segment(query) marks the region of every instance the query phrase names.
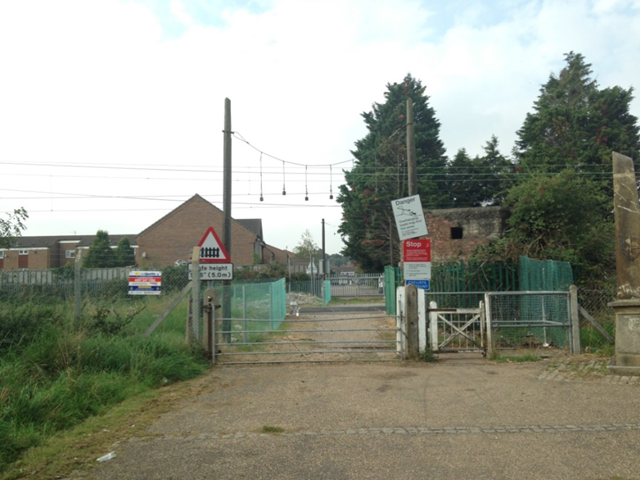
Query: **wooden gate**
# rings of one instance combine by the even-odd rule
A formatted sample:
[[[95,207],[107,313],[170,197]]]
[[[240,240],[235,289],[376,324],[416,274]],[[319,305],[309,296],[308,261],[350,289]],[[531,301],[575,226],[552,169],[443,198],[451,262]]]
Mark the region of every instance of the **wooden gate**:
[[[436,352],[479,352],[486,356],[487,352],[487,329],[484,303],[480,302],[479,308],[438,308],[432,301],[428,310],[429,318],[429,336],[431,351]]]

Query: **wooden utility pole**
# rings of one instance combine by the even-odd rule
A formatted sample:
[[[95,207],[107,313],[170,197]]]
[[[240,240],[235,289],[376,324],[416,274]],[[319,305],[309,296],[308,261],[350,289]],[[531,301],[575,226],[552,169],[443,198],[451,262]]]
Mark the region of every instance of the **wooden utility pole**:
[[[415,285],[411,284],[405,286],[406,314],[406,353],[408,359],[415,360],[419,358],[418,311],[418,290]],[[407,119],[406,128],[406,142],[408,174],[408,195],[413,196],[418,194],[417,187],[416,157],[413,105],[412,99],[408,98],[406,102],[406,115]],[[402,262],[404,262],[403,253],[401,253]]]
[[[230,258],[232,258],[231,205],[232,175],[231,170],[232,156],[231,139],[232,141],[231,118],[231,108],[229,99],[225,97],[225,105],[223,139],[223,206],[224,216],[223,239],[224,246]],[[224,336],[227,341],[230,340],[231,319],[231,309],[230,280],[223,280],[223,286],[228,287],[223,289],[223,326]]]
[[[417,194],[416,152],[415,143],[414,121],[413,110],[413,102],[411,98],[408,98],[406,102],[406,115],[407,119],[406,128],[406,143],[407,153],[408,175],[408,195],[412,196]]]

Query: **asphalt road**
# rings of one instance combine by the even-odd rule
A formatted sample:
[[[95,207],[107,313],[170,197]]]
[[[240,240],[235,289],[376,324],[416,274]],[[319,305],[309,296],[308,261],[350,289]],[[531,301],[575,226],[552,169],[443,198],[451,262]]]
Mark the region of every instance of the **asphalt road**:
[[[640,479],[640,379],[610,376],[599,359],[581,358],[579,363],[570,363],[569,357],[525,364],[515,363],[497,364],[476,355],[443,357],[437,363],[364,363],[216,367],[203,381],[211,386],[208,392],[184,401],[177,409],[161,417],[143,436],[117,444],[115,459],[103,463],[86,479],[545,479]]]

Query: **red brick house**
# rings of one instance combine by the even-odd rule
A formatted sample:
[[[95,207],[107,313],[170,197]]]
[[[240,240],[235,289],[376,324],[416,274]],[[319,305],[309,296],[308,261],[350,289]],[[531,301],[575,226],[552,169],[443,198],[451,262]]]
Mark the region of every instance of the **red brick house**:
[[[197,194],[138,234],[136,238],[136,261],[141,268],[173,265],[177,262],[189,262],[193,247],[198,245],[210,226],[214,229],[221,241],[223,242],[224,212]],[[261,219],[231,220],[231,234],[232,244],[229,253],[234,266],[251,265],[255,263],[268,263],[281,256],[277,249],[267,246],[263,240]]]

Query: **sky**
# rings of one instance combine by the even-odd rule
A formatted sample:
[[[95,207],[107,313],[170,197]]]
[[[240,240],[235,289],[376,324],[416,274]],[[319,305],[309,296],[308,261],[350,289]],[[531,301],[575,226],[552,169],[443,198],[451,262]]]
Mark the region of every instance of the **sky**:
[[[264,240],[272,246],[294,250],[307,230],[318,246],[322,246],[322,222],[324,218],[326,253],[339,253],[343,246],[338,230],[342,214],[336,199],[345,171],[352,169],[354,144],[367,133],[361,114],[383,100],[387,83],[400,83],[408,72],[421,81],[441,126],[440,135],[450,158],[462,147],[473,157],[494,134],[503,154],[511,153],[517,133],[550,75],[561,70],[566,52],[582,53],[600,86],[640,87],[640,0],[18,0],[0,0],[0,216],[24,206],[29,215],[23,235],[88,235],[102,229],[112,234],[137,234],[197,193],[223,209],[223,139],[225,98],[230,99],[232,128],[232,218],[262,218]],[[631,113],[640,118],[640,101],[633,100]]]

